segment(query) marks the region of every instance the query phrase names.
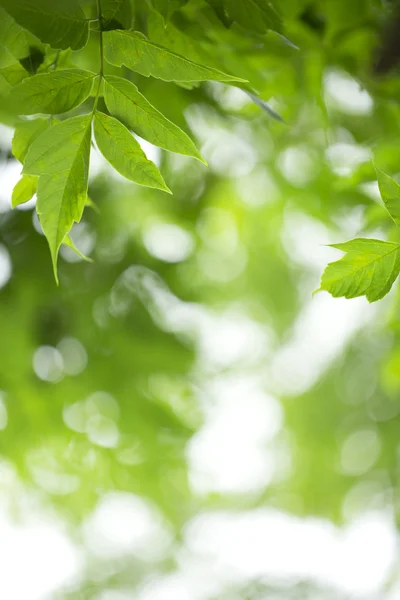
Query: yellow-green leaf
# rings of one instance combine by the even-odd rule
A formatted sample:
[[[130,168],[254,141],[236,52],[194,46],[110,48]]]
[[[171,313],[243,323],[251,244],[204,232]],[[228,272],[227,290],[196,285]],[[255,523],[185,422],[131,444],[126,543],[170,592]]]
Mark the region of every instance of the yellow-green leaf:
[[[38,119],[27,121],[22,121],[16,125],[12,142],[12,151],[14,156],[22,163],[23,163],[29,148],[33,141],[51,125],[48,119],[42,119],[38,118]]]
[[[378,168],[376,168],[379,189],[383,203],[384,203],[386,208],[396,225],[400,228],[400,185],[390,177]]]
[[[160,172],[155,164],[147,159],[140,145],[134,137],[125,126],[116,119],[101,112],[96,112],[94,129],[96,142],[102,154],[118,172],[128,179],[144,186],[159,189],[171,193],[164,181]]]
[[[37,189],[37,182],[38,178],[35,176],[27,175],[23,175],[14,187],[12,194],[12,206],[13,208],[19,205],[27,202],[32,199]]]

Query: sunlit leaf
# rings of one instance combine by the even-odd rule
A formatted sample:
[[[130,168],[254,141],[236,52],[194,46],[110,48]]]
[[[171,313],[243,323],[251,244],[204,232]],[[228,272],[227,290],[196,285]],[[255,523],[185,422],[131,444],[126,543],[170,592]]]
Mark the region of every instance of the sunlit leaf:
[[[136,86],[127,80],[114,76],[107,76],[105,82],[105,100],[107,107],[111,114],[123,122],[136,133],[148,141],[164,149],[185,155],[194,157],[204,162],[194,143],[185,132],[165,117],[153,106],[147,100],[138,90]]]
[[[326,268],[321,280],[321,289],[329,292],[335,297],[353,298],[365,295],[370,303],[376,301],[387,295],[400,272],[400,244],[372,239],[364,239],[360,238],[344,243],[331,245],[333,247],[346,253],[344,257],[337,261],[329,264]]]
[[[140,145],[126,127],[115,118],[96,111],[94,129],[96,142],[102,154],[118,172],[128,179],[144,186],[160,189],[164,191],[170,192],[163,179],[161,174],[155,164],[147,159]]]
[[[206,67],[195,63],[186,58],[156,44],[148,39],[141,32],[123,31],[104,32],[105,50],[105,58],[111,64],[118,66],[125,66],[147,77],[151,76],[166,81],[180,81],[184,82],[214,80],[224,82],[243,82],[244,80],[221,72],[211,67]]]
[[[89,30],[88,23],[84,13],[77,0],[43,0],[0,0],[0,3],[19,25],[36,35],[39,39],[55,48],[65,49],[69,47],[75,50],[80,49],[86,44]]]
[[[80,221],[86,201],[87,193],[91,132],[91,114],[72,118],[62,122],[41,134],[30,147],[26,157],[23,173],[40,176],[37,193],[37,209],[41,225],[49,243],[55,275],[57,279],[57,259],[59,248],[65,237],[69,232],[74,222]]]
[[[12,194],[12,206],[13,208],[30,200],[31,200],[37,189],[37,177],[29,175],[23,175],[17,183],[14,188]]]
[[[12,89],[8,98],[10,103],[19,114],[30,115],[39,113],[56,114],[60,114],[68,111],[80,105],[90,94],[95,75],[93,73],[79,69],[66,69],[47,73],[41,73],[23,81]]]
[[[22,163],[23,163],[29,148],[33,141],[51,125],[48,119],[39,119],[20,122],[15,129],[12,144],[12,151],[14,156]]]
[[[386,208],[396,225],[400,228],[400,185],[390,177],[378,168],[376,168],[379,189],[381,196]]]

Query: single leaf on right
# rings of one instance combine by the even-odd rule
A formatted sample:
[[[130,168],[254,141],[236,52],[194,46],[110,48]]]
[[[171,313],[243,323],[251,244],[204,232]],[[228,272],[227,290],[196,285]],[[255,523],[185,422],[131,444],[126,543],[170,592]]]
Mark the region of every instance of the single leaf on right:
[[[45,43],[49,44],[54,48],[78,50],[86,44],[89,32],[89,22],[81,8],[79,0],[0,0],[0,4],[15,20],[19,25],[32,33]]]
[[[60,114],[68,111],[80,105],[90,94],[95,76],[92,72],[79,69],[66,69],[64,70],[37,74],[23,81],[10,90],[7,100],[17,114],[30,115],[39,113],[50,114]]]
[[[396,225],[400,228],[400,185],[394,180],[378,168],[376,168],[379,189],[382,200],[386,208]]]
[[[384,297],[390,290],[400,271],[400,244],[372,239],[359,238],[343,243],[331,246],[346,253],[344,257],[335,262],[328,264],[322,276],[320,290],[328,291],[335,297],[353,298],[365,295],[369,302],[374,302]]]
[[[12,153],[16,159],[23,163],[29,148],[33,141],[51,125],[48,119],[39,119],[19,122],[15,128],[12,144]]]
[[[23,175],[17,183],[14,188],[12,194],[12,206],[13,208],[30,200],[31,200],[37,189],[37,177],[29,175]]]
[[[127,128],[114,117],[108,116],[101,112],[96,112],[94,128],[95,138],[99,149],[108,162],[121,174],[128,179],[144,186],[159,189],[171,193],[164,181],[160,172],[155,164],[148,160],[140,145]]]
[[[104,97],[106,105],[111,114],[120,120],[141,137],[155,145],[166,150],[193,157],[204,162],[194,143],[187,134],[176,125],[170,121],[152,105],[148,101],[138,90],[136,86],[128,80],[115,76],[105,76],[105,93]]]
[[[117,66],[124,66],[146,77],[151,76],[169,82],[175,81],[180,82],[202,81],[213,80],[224,82],[245,82],[245,80],[224,73],[211,67],[202,66],[151,41],[140,32],[116,30],[103,33],[105,45],[104,52],[106,60],[111,64]]]
[[[92,115],[85,115],[68,119],[59,123],[40,135],[30,147],[26,156],[23,174],[39,175],[39,180],[37,192],[37,210],[43,231],[49,243],[55,276],[57,281],[57,258],[60,246],[72,227],[74,222],[80,221],[85,205],[87,197]]]

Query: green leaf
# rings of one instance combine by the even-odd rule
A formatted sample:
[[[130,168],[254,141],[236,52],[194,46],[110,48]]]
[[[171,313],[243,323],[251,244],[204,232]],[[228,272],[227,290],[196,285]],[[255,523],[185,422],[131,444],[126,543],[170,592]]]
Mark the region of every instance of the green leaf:
[[[126,127],[116,119],[101,112],[96,112],[94,129],[96,142],[102,154],[118,172],[128,179],[144,186],[159,189],[171,193],[164,181],[161,174],[155,164],[147,159],[140,145]]]
[[[76,246],[73,241],[70,235],[66,235],[63,241],[63,244],[71,249],[82,259],[87,262],[91,263],[94,261],[89,257],[85,256]]]
[[[74,222],[80,221],[87,198],[88,176],[91,135],[91,114],[67,119],[41,134],[30,147],[25,160],[23,174],[40,175],[37,192],[37,209],[43,231],[49,243],[55,276],[57,281],[57,258],[60,246],[71,229]]]
[[[245,80],[223,73],[213,68],[200,65],[149,40],[141,32],[123,31],[111,31],[103,33],[105,45],[104,52],[106,60],[111,64],[117,66],[124,66],[147,77],[151,76],[166,81],[180,81],[184,82],[214,80],[224,82],[244,82]]]
[[[153,106],[147,100],[130,81],[114,76],[106,76],[105,81],[105,102],[110,113],[126,124],[132,130],[146,140],[164,149],[181,154],[194,157],[204,162],[194,143],[185,132],[169,120]]]
[[[152,7],[163,16],[164,20],[167,21],[176,10],[178,10],[186,4],[188,0],[149,0]]]
[[[65,49],[71,47],[74,51],[82,48],[87,42],[89,30],[88,21],[78,2],[74,0],[0,0],[1,4],[20,26],[30,31],[41,40],[55,48]]]
[[[0,68],[0,74],[4,79],[11,87],[16,85],[28,77],[30,76],[26,69],[23,68],[20,63],[15,63],[6,67]]]
[[[23,175],[17,183],[14,188],[12,194],[12,206],[13,208],[30,200],[31,200],[37,189],[37,177],[29,175]]]
[[[370,303],[376,301],[387,295],[400,272],[400,244],[372,239],[355,239],[345,243],[332,245],[333,247],[347,253],[344,257],[338,261],[328,264],[321,280],[321,289],[329,292],[335,297],[352,298],[365,295]]]
[[[31,121],[25,121],[18,123],[15,129],[12,144],[12,152],[15,158],[23,164],[29,148],[33,141],[51,125],[48,119],[41,119],[39,118]]]
[[[48,73],[42,73],[35,75],[15,86],[10,92],[8,97],[8,101],[15,109],[19,114],[30,115],[39,113],[54,114],[60,114],[68,111],[78,106],[90,95],[95,75],[91,72],[79,69],[66,69],[61,71],[56,71]]]
[[[102,0],[101,5],[103,21],[103,31],[105,31],[124,28],[129,29],[132,23],[132,14],[130,0]]]
[[[28,31],[22,27],[4,10],[0,7],[0,35],[1,45],[7,48],[16,59],[24,59],[30,55],[33,49],[39,51],[43,51],[44,48],[38,39]],[[0,0],[0,5],[2,4],[2,0]]]
[[[379,189],[381,196],[386,208],[396,225],[400,228],[400,185],[390,177],[378,168],[376,168]]]
[[[269,0],[207,0],[224,24],[229,25],[231,21],[235,21],[244,28],[259,33],[263,34],[271,29],[279,32],[282,28],[282,22],[280,17]]]

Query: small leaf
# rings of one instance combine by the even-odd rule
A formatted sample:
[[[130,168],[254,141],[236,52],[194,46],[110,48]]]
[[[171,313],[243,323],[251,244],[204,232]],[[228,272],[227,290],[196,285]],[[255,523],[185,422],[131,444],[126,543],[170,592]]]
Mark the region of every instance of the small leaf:
[[[31,77],[27,80],[23,81],[12,89],[8,97],[8,101],[15,109],[19,114],[30,115],[39,113],[50,114],[60,114],[68,111],[78,106],[90,95],[95,75],[91,72],[79,69],[67,69],[48,73],[41,73]]]
[[[79,250],[75,245],[71,237],[67,234],[63,240],[63,244],[71,249],[82,259],[87,262],[92,263],[93,261],[94,260],[86,256],[82,253]]]
[[[379,189],[383,203],[384,203],[386,208],[396,225],[400,228],[400,185],[394,180],[382,171],[375,167],[377,175]]]
[[[116,119],[101,112],[96,112],[94,129],[96,142],[102,154],[118,172],[128,179],[141,185],[162,190],[171,193],[164,181],[161,174],[155,164],[148,160],[140,145],[126,127]]]
[[[376,301],[387,295],[400,272],[400,244],[372,239],[364,239],[360,238],[344,243],[331,246],[347,253],[338,261],[328,264],[321,280],[321,289],[329,292],[335,297],[353,298],[365,295],[370,303]]]
[[[30,146],[36,138],[48,128],[51,126],[48,119],[41,119],[39,118],[31,121],[25,121],[18,123],[15,129],[12,144],[12,153],[16,159],[23,163],[26,155]]]
[[[106,76],[105,81],[105,102],[110,113],[126,124],[132,130],[146,140],[166,150],[193,157],[204,162],[194,143],[185,132],[169,120],[153,106],[148,101],[138,90],[136,86],[128,80],[113,76]]]
[[[14,208],[19,205],[27,202],[32,199],[37,189],[37,176],[23,175],[17,183],[14,188],[12,194],[12,207]]]
[[[1,4],[20,26],[30,31],[41,40],[55,48],[65,49],[71,47],[74,51],[82,48],[87,42],[89,30],[88,21],[77,0],[0,0]]]
[[[105,58],[111,64],[117,66],[124,66],[147,77],[151,76],[166,81],[180,81],[184,82],[214,80],[224,82],[245,82],[245,80],[223,73],[213,68],[200,65],[149,40],[141,32],[123,31],[116,30],[104,33],[105,51]]]
[[[74,222],[80,221],[85,205],[87,197],[88,177],[91,135],[91,114],[67,119],[41,134],[30,147],[25,160],[23,174],[40,175],[37,192],[37,210],[43,231],[48,241],[51,253],[56,281],[58,281],[57,274],[57,258],[60,246],[71,229]]]

